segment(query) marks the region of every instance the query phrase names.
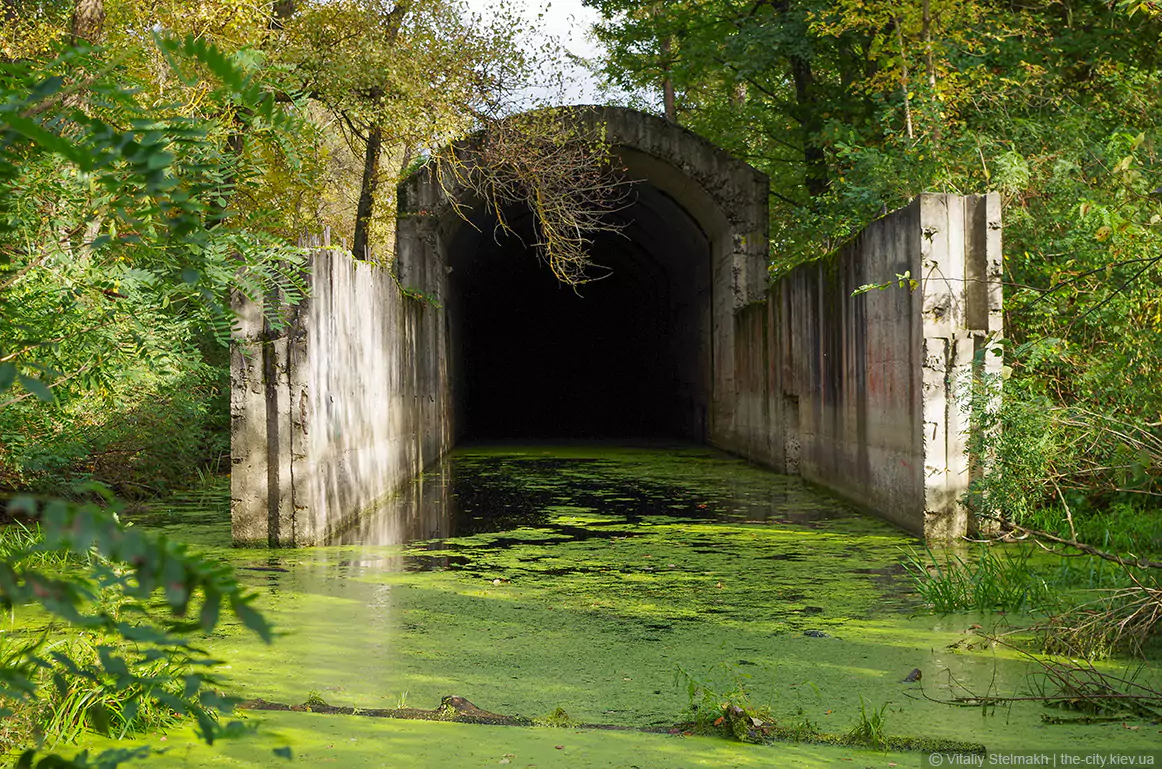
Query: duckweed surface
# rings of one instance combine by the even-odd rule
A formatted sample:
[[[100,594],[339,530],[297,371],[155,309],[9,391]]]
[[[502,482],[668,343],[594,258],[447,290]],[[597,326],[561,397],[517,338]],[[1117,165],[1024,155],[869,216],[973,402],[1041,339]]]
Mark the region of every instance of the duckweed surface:
[[[991,709],[949,707],[939,701],[961,696],[1027,694],[1036,684],[1020,655],[980,637],[998,618],[967,616],[934,617],[921,612],[897,560],[914,539],[802,484],[708,449],[683,447],[617,448],[596,446],[484,447],[460,449],[377,516],[361,522],[330,547],[290,551],[230,549],[226,488],[220,484],[139,513],[136,520],[231,561],[262,596],[262,608],[283,633],[271,647],[228,624],[205,642],[229,665],[225,672],[241,696],[300,704],[312,693],[337,706],[434,708],[444,695],[457,694],[490,711],[540,719],[560,709],[574,722],[633,728],[672,726],[689,719],[687,682],[694,681],[726,698],[742,689],[784,724],[806,724],[822,732],[846,733],[858,723],[862,705],[885,710],[887,734],[982,743],[994,751],[1049,749],[1151,749],[1162,742],[1160,725],[1131,721],[1080,726],[1044,725],[1041,716],[1069,714],[1028,701]],[[306,762],[352,766],[491,766],[506,758],[516,766],[757,766],[918,765],[920,756],[807,745],[754,746],[703,737],[578,729],[483,727],[296,713],[250,714],[268,736],[208,750],[174,734],[158,766],[276,766],[269,745],[289,745]],[[918,667],[921,681],[904,682]]]

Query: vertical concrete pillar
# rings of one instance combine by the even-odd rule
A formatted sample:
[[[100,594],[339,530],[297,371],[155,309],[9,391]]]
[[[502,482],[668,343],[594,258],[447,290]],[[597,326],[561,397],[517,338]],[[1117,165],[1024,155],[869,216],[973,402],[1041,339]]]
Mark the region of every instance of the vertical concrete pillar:
[[[237,292],[231,299],[237,318],[231,353],[231,490],[232,536],[235,543],[258,546],[291,546],[296,542],[293,488],[293,458],[294,426],[292,422],[291,363],[293,325],[280,327],[269,320],[269,313],[281,309],[278,295],[272,293],[258,303]]]
[[[921,199],[921,258],[923,303],[921,313],[924,343],[923,371],[924,535],[931,540],[948,540],[963,536],[971,529],[968,514],[961,501],[972,479],[972,464],[969,452],[973,375],[984,366],[990,371],[999,370],[1000,358],[987,349],[1001,334],[1000,254],[1000,198],[994,194],[985,196],[924,195]]]
[[[264,320],[263,306],[239,296],[234,304],[239,317],[232,354],[232,532],[237,545],[294,546],[324,544],[383,502],[449,448],[451,435],[443,319],[439,309],[405,295],[388,267],[355,260],[345,252],[319,250],[309,257],[308,299],[295,308],[285,307],[274,294],[265,298],[265,315],[282,314],[276,329]],[[435,281],[444,273],[435,266],[418,277]],[[415,289],[437,295],[440,286],[421,282]]]
[[[231,495],[232,535],[235,542],[258,545],[267,545],[268,473],[267,414],[267,397],[263,365],[263,339],[264,323],[261,303],[253,301],[239,292],[235,292],[231,299],[236,318],[231,350]]]

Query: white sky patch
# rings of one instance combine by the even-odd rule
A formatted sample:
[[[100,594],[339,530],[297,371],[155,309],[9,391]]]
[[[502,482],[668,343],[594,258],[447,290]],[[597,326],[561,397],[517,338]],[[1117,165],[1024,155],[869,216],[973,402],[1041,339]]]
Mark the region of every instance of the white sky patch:
[[[585,59],[595,59],[601,55],[601,47],[591,37],[590,28],[600,18],[595,10],[582,6],[581,0],[507,0],[507,4],[521,13],[535,32],[536,39],[529,43],[534,48],[544,43],[546,39],[556,39],[571,55]],[[566,62],[564,74],[567,82],[564,94],[553,93],[543,88],[534,88],[534,96],[543,98],[547,96],[556,104],[592,104],[606,101],[607,96],[602,93],[597,79],[581,65]],[[496,4],[496,0],[466,0],[469,10],[487,17]]]

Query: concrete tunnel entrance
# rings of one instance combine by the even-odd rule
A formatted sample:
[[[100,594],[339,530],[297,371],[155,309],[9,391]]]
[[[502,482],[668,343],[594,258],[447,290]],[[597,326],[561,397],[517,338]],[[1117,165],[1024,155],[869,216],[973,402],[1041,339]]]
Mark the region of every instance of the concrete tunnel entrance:
[[[527,209],[505,212],[515,234],[498,233],[494,216],[485,215],[460,226],[448,247],[449,340],[453,354],[451,384],[457,433],[468,439],[640,438],[706,440],[710,385],[711,242],[695,218],[667,194],[645,181],[633,184],[623,208],[608,217],[618,231],[599,233],[590,248],[593,281],[574,289],[559,282],[529,243],[535,243],[533,216]]]
[[[664,120],[627,109],[581,107],[561,118],[587,123],[608,141],[613,159],[631,185],[624,206],[608,215],[616,231],[596,233],[590,251],[596,279],[575,291],[559,282],[535,252],[535,220],[529,209],[506,210],[503,217],[516,233],[497,233],[496,216],[477,202],[467,220],[432,173],[418,173],[401,188],[397,265],[402,283],[431,293],[443,304],[443,339],[437,341],[449,427],[447,447],[461,439],[646,438],[712,442],[733,429],[736,311],[767,295],[767,177],[694,134]]]
[[[391,265],[354,260],[346,253],[324,249],[311,254],[310,299],[285,312],[290,324],[275,334],[265,320],[275,308],[238,297],[239,322],[232,355],[232,533],[235,542],[298,545],[327,543],[387,498],[402,491],[463,439],[679,439],[730,447],[739,443],[741,415],[751,400],[739,397],[741,352],[735,345],[742,309],[766,298],[768,182],[762,174],[685,129],[656,117],[623,108],[580,107],[560,112],[560,119],[587,123],[604,137],[633,186],[626,207],[610,215],[620,231],[595,235],[591,259],[610,273],[574,291],[558,282],[529,245],[536,242],[529,210],[505,210],[516,236],[496,236],[494,214],[477,204],[471,224],[458,214],[462,196],[427,166],[399,187],[396,258]]]
[[[562,113],[562,119],[589,121],[601,130],[635,188],[628,206],[614,215],[623,232],[597,236],[591,256],[612,273],[573,293],[523,244],[535,242],[529,211],[505,211],[517,237],[494,237],[494,222],[483,206],[474,207],[475,229],[457,214],[449,190],[429,167],[400,186],[396,260],[392,265],[355,260],[346,252],[323,248],[310,254],[309,298],[292,307],[238,295],[231,365],[231,533],[236,544],[309,545],[330,542],[394,495],[416,493],[416,481],[462,439],[653,438],[702,441],[825,486],[918,534],[935,539],[955,539],[968,531],[967,511],[958,503],[971,476],[962,396],[956,384],[975,372],[974,352],[1002,336],[1000,205],[998,196],[927,195],[873,223],[841,250],[767,285],[769,183],[763,175],[682,127],[629,109],[581,107]],[[857,287],[907,272],[922,279],[914,291],[859,293]],[[990,355],[985,363],[998,373],[1001,359]],[[270,317],[286,318],[285,328],[273,328]]]

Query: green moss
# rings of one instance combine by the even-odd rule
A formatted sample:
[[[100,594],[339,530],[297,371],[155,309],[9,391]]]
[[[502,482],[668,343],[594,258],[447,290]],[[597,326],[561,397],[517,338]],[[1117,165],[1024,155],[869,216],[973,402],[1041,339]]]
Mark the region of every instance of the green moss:
[[[555,728],[572,728],[581,725],[575,719],[571,718],[563,708],[558,707],[542,718],[534,719],[534,723],[539,726],[543,726]]]

